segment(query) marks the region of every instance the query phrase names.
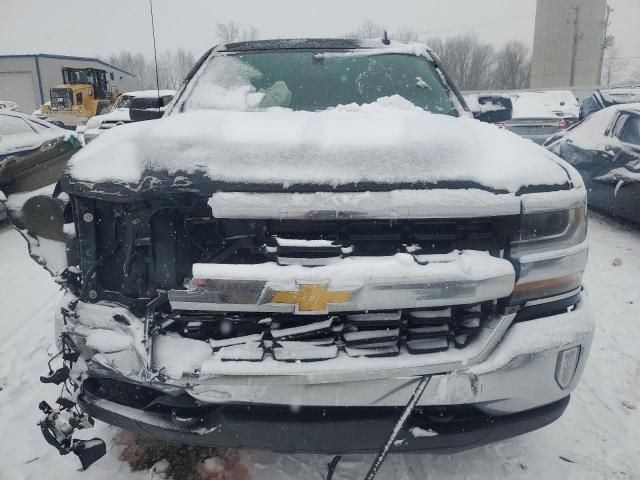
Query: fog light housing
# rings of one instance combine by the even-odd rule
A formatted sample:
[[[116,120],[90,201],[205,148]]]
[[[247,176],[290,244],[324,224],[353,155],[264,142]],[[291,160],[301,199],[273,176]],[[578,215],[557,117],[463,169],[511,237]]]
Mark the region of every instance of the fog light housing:
[[[555,379],[560,388],[563,390],[567,389],[571,384],[574,378],[577,368],[582,347],[578,346],[559,352],[558,355],[555,375]]]

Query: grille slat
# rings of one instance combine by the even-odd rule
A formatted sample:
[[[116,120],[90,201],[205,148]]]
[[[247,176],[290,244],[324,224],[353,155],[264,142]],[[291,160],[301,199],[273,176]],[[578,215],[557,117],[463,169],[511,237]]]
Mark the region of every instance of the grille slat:
[[[268,317],[253,314],[215,315],[183,315],[174,321],[179,332],[186,337],[208,340],[214,352],[223,361],[261,361],[268,357],[283,362],[308,361],[319,361],[334,358],[342,351],[351,357],[397,356],[403,349],[415,355],[444,351],[450,348],[464,348],[480,330],[494,308],[491,302],[470,306],[460,306],[447,308],[399,311],[366,312],[340,315],[317,316],[302,322],[300,318],[293,315],[279,314]],[[226,324],[224,328],[211,328],[217,324]],[[224,330],[226,338],[221,338]]]

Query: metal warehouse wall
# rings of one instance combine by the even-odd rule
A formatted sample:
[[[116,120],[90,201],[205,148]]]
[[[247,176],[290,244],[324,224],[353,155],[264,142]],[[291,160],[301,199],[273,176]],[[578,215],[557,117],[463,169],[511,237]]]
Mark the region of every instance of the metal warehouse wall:
[[[606,0],[537,0],[537,4],[530,88],[559,88],[571,86],[571,67],[575,42],[575,61],[573,86],[591,86],[600,84],[599,76],[604,35],[604,22],[606,10]],[[577,30],[574,22],[576,16],[576,6],[578,15]]]
[[[36,71],[35,59],[32,57],[0,57],[0,100],[7,100],[15,102],[19,105],[20,112],[31,113],[38,106],[40,101]]]
[[[49,90],[55,86],[62,83],[62,67],[85,68],[90,67],[105,70],[110,85],[115,86],[121,93],[126,91],[135,90],[136,84],[136,77],[92,59],[82,59],[71,57],[42,55],[40,56],[31,55],[27,56],[0,56],[0,100],[9,100],[18,103],[20,112],[31,113],[43,103],[49,100]]]

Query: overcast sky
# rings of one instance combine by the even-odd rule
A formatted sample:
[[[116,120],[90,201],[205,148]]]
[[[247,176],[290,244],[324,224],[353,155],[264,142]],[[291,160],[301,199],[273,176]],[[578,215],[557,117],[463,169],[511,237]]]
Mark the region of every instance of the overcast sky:
[[[217,42],[216,24],[234,20],[242,26],[256,25],[262,37],[339,36],[354,30],[365,18],[380,23],[390,30],[407,27],[429,36],[444,36],[467,32],[477,32],[482,39],[498,46],[508,40],[517,39],[532,45],[536,4],[534,0],[253,0],[154,0],[158,49],[163,50],[183,47],[198,55]],[[152,44],[147,0],[0,0],[0,53],[58,53],[74,55],[106,55],[123,50],[151,52]],[[620,55],[640,58],[640,35],[638,25],[640,17],[640,0],[608,0],[614,8],[611,30],[616,36]]]

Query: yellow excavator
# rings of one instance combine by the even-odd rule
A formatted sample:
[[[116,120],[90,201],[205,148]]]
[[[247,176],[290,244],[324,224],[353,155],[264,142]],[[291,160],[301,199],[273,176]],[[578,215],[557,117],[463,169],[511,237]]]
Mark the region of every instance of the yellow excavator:
[[[50,101],[41,106],[40,112],[37,116],[63,128],[74,128],[85,123],[91,117],[105,113],[109,110],[119,95],[116,88],[109,89],[106,71],[93,68],[79,68],[62,67],[63,83],[50,89]]]

